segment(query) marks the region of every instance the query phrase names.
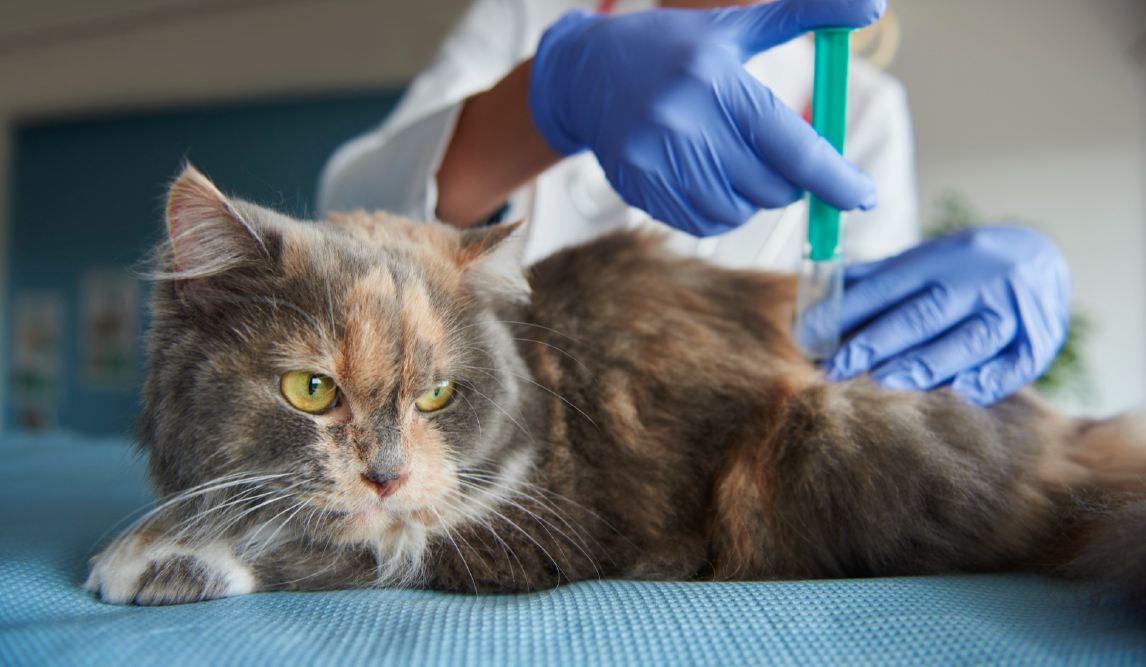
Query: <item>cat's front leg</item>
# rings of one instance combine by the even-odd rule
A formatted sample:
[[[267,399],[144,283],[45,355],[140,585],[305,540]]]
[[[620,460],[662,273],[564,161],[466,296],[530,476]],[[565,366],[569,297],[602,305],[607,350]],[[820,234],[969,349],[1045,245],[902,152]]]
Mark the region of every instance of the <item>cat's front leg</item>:
[[[162,605],[193,602],[252,593],[260,589],[257,578],[251,568],[238,558],[232,545],[224,539],[193,544],[180,542],[152,530],[138,530],[123,535],[92,560],[92,570],[84,586],[88,590],[96,593],[103,602],[116,604]]]

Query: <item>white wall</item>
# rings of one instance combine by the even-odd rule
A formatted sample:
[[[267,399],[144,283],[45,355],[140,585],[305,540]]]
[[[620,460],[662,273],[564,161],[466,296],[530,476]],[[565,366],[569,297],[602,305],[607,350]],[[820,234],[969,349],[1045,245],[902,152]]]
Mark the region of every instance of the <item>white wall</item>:
[[[442,38],[454,24],[470,0],[433,0],[426,2],[383,0],[3,0],[0,4],[0,301],[5,295],[9,195],[10,131],[14,120],[264,97],[386,87],[406,82],[430,60]],[[0,354],[0,378],[7,378],[7,353]],[[9,384],[0,380],[0,398]],[[9,349],[0,339],[0,351]]]
[[[426,64],[469,0],[434,0],[428,3],[373,0],[6,0],[0,4],[0,105],[11,114],[27,116],[289,94],[365,88],[404,82]]]
[[[1099,327],[1086,352],[1093,368],[1097,395],[1091,411],[1106,413],[1146,402],[1146,222],[1142,193],[1146,180],[1144,67],[1129,54],[1134,43],[1146,44],[1146,3],[1134,0],[891,0],[905,29],[901,55],[892,70],[907,83],[916,122],[920,182],[925,206],[944,190],[959,189],[988,214],[1038,221],[1061,242],[1075,269],[1078,304]],[[382,0],[4,0],[0,5],[0,129],[16,118],[374,87],[404,81],[425,64],[469,0],[394,1]],[[0,183],[0,231],[8,211],[4,178]],[[8,137],[0,137],[0,178],[8,161]]]
[[[1107,414],[1146,404],[1146,214],[1140,189],[1146,176],[1142,166],[1142,152],[1136,145],[1045,149],[999,156],[986,161],[975,158],[956,158],[929,162],[921,168],[920,190],[924,197],[934,200],[951,188],[967,194],[989,220],[1035,222],[1058,242],[1074,270],[1075,306],[1095,324],[1084,353],[1093,387],[1083,401],[1074,396],[1059,404],[1070,411]]]
[[[990,219],[1030,221],[1058,240],[1074,270],[1076,307],[1093,321],[1096,328],[1084,351],[1094,389],[1084,400],[1059,401],[1069,411],[1104,415],[1146,404],[1146,204],[1142,195],[1146,177],[1146,70],[1132,51],[1146,36],[1146,4],[1133,0],[891,0],[903,20],[904,47],[892,69],[907,85],[915,121],[920,187],[925,213],[946,191],[959,191]]]

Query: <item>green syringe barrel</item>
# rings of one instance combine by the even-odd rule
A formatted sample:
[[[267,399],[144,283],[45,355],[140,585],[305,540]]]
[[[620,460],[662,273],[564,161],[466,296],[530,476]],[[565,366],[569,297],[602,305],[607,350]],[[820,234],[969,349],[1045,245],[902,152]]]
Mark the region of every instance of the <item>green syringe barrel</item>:
[[[828,28],[815,31],[815,73],[812,106],[812,126],[842,154],[844,146],[846,126],[846,101],[851,28]],[[839,258],[841,251],[840,211],[811,195],[809,210],[809,227],[810,259],[817,261],[828,261]]]

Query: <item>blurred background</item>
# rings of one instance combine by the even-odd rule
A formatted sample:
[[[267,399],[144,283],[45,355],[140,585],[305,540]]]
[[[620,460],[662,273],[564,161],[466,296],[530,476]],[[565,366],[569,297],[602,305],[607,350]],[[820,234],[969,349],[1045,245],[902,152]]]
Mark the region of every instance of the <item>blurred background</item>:
[[[163,188],[186,157],[231,192],[300,215],[313,208],[316,179],[325,158],[338,144],[380,122],[468,5],[468,0],[400,3],[381,0],[7,0],[0,4],[0,375],[0,416],[5,431],[58,429],[101,434],[124,434],[138,409],[145,289],[127,271],[160,236]],[[899,31],[883,38],[897,47],[887,68],[906,84],[914,116],[920,190],[925,225],[935,227],[1006,219],[1035,225],[1058,240],[1074,268],[1080,333],[1068,352],[1077,362],[1049,397],[1070,412],[1104,415],[1146,404],[1146,2],[1139,0],[892,0]]]

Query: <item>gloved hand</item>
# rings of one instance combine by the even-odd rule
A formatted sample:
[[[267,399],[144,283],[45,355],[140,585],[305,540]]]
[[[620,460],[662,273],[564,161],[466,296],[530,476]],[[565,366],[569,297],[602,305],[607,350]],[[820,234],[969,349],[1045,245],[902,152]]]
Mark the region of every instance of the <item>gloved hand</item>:
[[[925,390],[948,382],[971,403],[986,406],[1014,393],[1046,371],[1067,337],[1072,280],[1065,260],[1051,240],[1033,230],[1010,227],[983,227],[961,231],[923,244],[894,257],[877,262],[847,267],[841,310],[841,332],[856,331],[825,364],[830,379],[843,380],[867,371],[881,385],[896,389]]]
[[[529,101],[531,116],[541,135],[558,154],[570,155],[587,147],[595,153],[610,183],[622,199],[666,223],[699,236],[719,234],[739,226],[760,208],[782,207],[798,199],[805,188],[841,210],[874,208],[878,198],[873,180],[843,158],[799,116],[742,68],[750,57],[818,27],[863,27],[879,19],[887,0],[779,0],[773,3],[715,10],[655,10],[614,17],[576,11],[568,13],[545,32],[532,62]]]

